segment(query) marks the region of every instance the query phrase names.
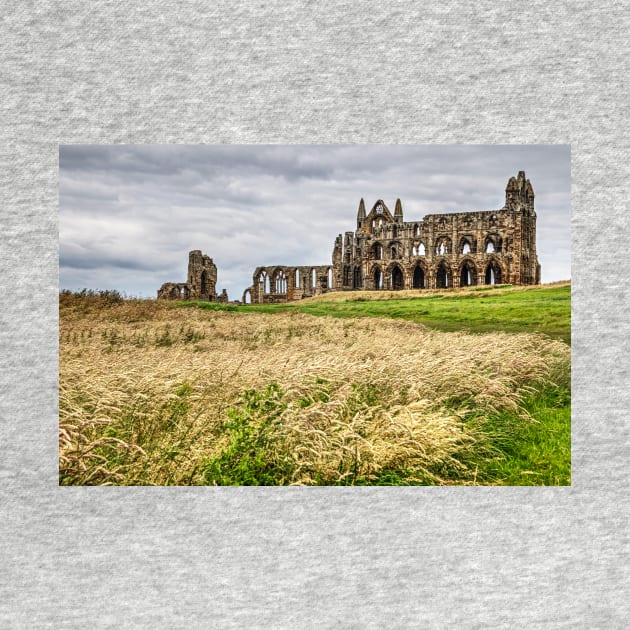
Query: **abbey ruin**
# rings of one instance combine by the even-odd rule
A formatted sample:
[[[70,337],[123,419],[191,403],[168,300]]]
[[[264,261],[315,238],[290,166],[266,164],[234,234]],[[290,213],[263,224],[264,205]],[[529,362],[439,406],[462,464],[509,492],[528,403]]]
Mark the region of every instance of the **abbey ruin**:
[[[363,198],[359,203],[356,230],[339,234],[335,241],[330,264],[308,266],[274,265],[257,267],[252,275],[253,284],[244,291],[242,302],[260,304],[288,302],[333,291],[368,290],[433,289],[498,284],[529,285],[540,283],[541,271],[536,252],[536,219],[533,189],[523,170],[509,179],[505,192],[505,206],[496,210],[426,215],[421,221],[404,221],[401,200],[396,201],[393,215],[382,200],[378,200],[367,213]],[[179,284],[167,283],[158,292],[158,298],[227,301],[225,290],[221,296],[216,295],[216,267],[208,257],[196,251],[190,253],[188,282]]]
[[[189,254],[187,281],[182,283],[167,282],[163,284],[157,293],[158,299],[177,299],[222,302],[228,302],[228,297],[225,288],[220,296],[216,294],[217,268],[212,259],[198,250],[192,250]]]

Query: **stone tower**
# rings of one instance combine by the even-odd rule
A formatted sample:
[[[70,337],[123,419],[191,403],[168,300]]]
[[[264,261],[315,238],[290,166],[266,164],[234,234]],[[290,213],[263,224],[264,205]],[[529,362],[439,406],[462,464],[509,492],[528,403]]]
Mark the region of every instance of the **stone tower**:
[[[201,250],[194,250],[189,253],[188,275],[187,282],[190,287],[190,298],[205,301],[216,301],[217,297],[216,289],[217,275],[217,268],[210,257],[202,254]]]
[[[227,302],[228,298],[225,288],[219,297],[216,292],[217,274],[217,268],[212,259],[198,250],[189,251],[187,282],[183,283],[174,283],[170,282],[164,283],[157,293],[158,299],[178,299]]]

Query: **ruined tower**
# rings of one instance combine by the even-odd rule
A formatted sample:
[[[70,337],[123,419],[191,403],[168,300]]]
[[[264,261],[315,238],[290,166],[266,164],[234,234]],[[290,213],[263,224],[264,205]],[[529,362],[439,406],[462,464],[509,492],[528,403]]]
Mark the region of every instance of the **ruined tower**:
[[[217,274],[217,268],[212,259],[198,250],[189,251],[187,282],[183,283],[174,283],[170,282],[164,283],[157,293],[158,299],[178,299],[227,302],[227,294],[225,289],[219,297],[216,292]]]

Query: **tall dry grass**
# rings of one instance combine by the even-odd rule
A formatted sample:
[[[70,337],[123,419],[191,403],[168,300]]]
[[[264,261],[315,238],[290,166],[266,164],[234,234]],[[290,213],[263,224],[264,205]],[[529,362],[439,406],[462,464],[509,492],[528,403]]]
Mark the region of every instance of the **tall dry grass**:
[[[446,297],[450,296],[457,297],[473,295],[480,297],[487,295],[495,295],[523,291],[531,291],[534,287],[530,285],[517,286],[507,285],[477,285],[468,287],[439,289],[408,289],[392,291],[336,291],[304,299],[301,303],[337,302],[358,301],[378,301],[394,299],[419,298],[426,298],[439,296]],[[546,288],[570,286],[571,280],[547,283],[541,286]]]
[[[533,335],[436,333],[413,323],[380,319],[340,320],[293,313],[271,315],[178,309],[151,302],[126,303],[93,309],[74,303],[62,305],[60,321],[60,482],[66,484],[160,484],[247,483],[247,477],[231,476],[229,469],[251,465],[265,472],[257,481],[290,484],[368,483],[381,477],[385,471],[405,471],[406,480],[430,483],[474,483],[474,468],[469,463],[477,450],[488,446],[467,418],[507,411],[520,414],[523,422],[530,421],[519,405],[524,391],[570,360],[566,345]]]

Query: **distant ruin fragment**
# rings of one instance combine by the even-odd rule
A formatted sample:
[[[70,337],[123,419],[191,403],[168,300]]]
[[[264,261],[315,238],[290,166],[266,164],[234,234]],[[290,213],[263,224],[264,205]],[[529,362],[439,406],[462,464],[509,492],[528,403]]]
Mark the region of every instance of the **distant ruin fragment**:
[[[216,292],[217,268],[210,256],[202,254],[201,250],[194,250],[189,252],[189,257],[187,281],[183,283],[176,283],[168,282],[163,284],[156,294],[158,299],[181,300],[194,300],[227,303],[228,297],[225,288],[219,296]]]

